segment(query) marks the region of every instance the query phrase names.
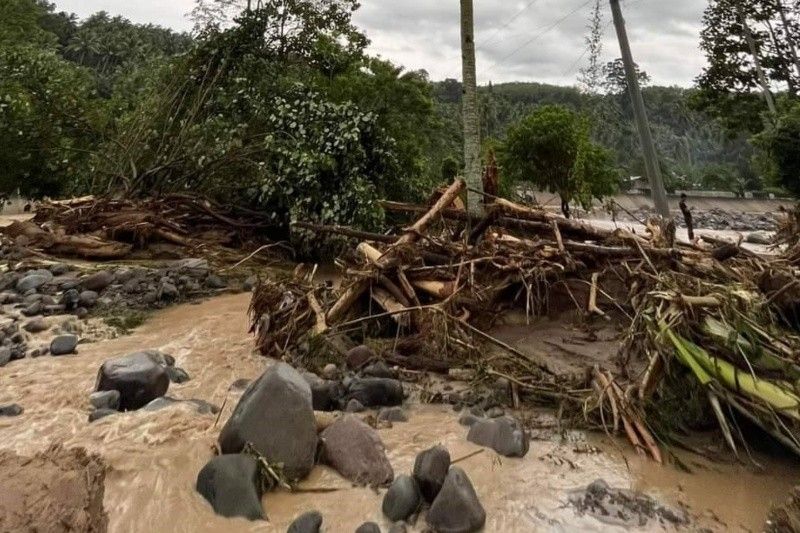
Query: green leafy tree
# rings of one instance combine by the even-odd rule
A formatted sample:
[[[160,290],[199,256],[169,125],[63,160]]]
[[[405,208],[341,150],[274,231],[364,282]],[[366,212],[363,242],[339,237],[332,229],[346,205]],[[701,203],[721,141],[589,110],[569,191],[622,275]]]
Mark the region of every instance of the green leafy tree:
[[[29,46],[0,48],[0,169],[0,193],[13,194],[18,190],[26,197],[57,196],[70,187],[74,176],[87,170],[87,155],[96,139],[92,119],[92,86],[90,74],[65,61],[53,52]]]
[[[775,124],[770,126],[754,137],[753,142],[758,149],[757,160],[762,171],[776,185],[790,192],[796,196],[800,196],[800,104],[797,104],[779,117]]]
[[[574,201],[588,208],[594,198],[600,199],[616,191],[618,178],[609,153],[590,139],[588,120],[583,116],[562,106],[542,106],[529,116],[510,128],[501,152],[501,166],[504,180],[510,179],[515,182],[526,182],[560,195],[562,199],[562,212],[569,217],[569,203]]]

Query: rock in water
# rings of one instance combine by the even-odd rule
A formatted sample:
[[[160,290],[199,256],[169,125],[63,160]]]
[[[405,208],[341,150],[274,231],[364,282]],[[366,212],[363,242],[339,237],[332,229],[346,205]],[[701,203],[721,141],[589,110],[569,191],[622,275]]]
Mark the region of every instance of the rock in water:
[[[398,380],[382,378],[365,378],[361,379],[354,379],[349,385],[346,400],[356,399],[366,407],[385,406],[394,406],[401,405],[404,399],[404,394],[402,384]]]
[[[257,460],[251,456],[240,454],[217,456],[209,461],[199,472],[196,483],[196,490],[210,503],[217,514],[227,517],[242,517],[252,520],[264,519],[263,509],[261,502],[261,487],[259,470]]]
[[[346,404],[345,412],[352,413],[359,413],[365,411],[366,409],[358,400],[352,399]]]
[[[118,390],[110,390],[108,391],[101,391],[92,393],[89,398],[91,405],[97,409],[111,409],[115,410],[119,408],[120,394]]]
[[[14,403],[8,405],[0,406],[0,416],[5,417],[10,417],[17,416],[21,415],[24,411],[23,407],[18,404]]]
[[[482,419],[472,425],[466,439],[481,446],[490,447],[501,455],[509,457],[524,457],[529,449],[529,439],[527,434],[516,419],[509,416],[503,416],[498,418]]]
[[[59,335],[52,340],[49,348],[51,355],[56,356],[74,353],[78,343],[78,338],[74,335]]]
[[[92,291],[101,291],[111,284],[114,280],[114,275],[110,271],[104,270],[105,271],[100,271],[87,277],[82,280],[82,285],[85,290]]]
[[[384,408],[379,411],[377,417],[378,421],[399,422],[408,422],[408,417],[405,411],[400,407],[391,407],[389,408]]]
[[[323,519],[322,515],[317,511],[310,511],[301,515],[292,522],[287,530],[287,533],[319,533]]]
[[[407,475],[401,475],[396,478],[385,495],[382,504],[382,511],[390,520],[395,521],[404,520],[414,514],[420,505],[421,499],[419,489],[415,480],[411,477]]]
[[[429,503],[433,502],[443,486],[446,477],[451,463],[451,458],[447,449],[440,445],[433,447],[418,454],[415,460],[413,471],[413,475],[425,500]]]
[[[372,522],[365,522],[356,529],[355,533],[381,533],[381,529],[376,523]]]
[[[285,473],[290,480],[303,479],[313,467],[318,440],[310,387],[297,371],[285,363],[277,363],[265,371],[260,378],[251,384],[242,396],[233,413],[220,433],[219,443],[223,453],[239,453],[248,442],[271,463],[283,463]]]
[[[338,410],[341,406],[341,401],[345,393],[341,382],[325,380],[310,372],[303,372],[303,377],[309,385],[312,393],[312,401],[313,409],[317,411],[331,411]]]
[[[349,350],[346,355],[346,363],[349,368],[356,370],[362,367],[371,360],[375,358],[375,353],[368,347],[364,345],[360,345]]]
[[[114,409],[102,408],[91,412],[89,415],[88,420],[91,423],[95,421],[108,416],[113,415],[118,413],[118,411]]]
[[[0,367],[5,366],[11,360],[12,356],[11,349],[5,346],[1,346],[0,349]]]
[[[101,391],[117,390],[120,394],[120,411],[139,409],[151,401],[166,394],[170,381],[165,368],[146,352],[137,352],[132,354],[106,361],[101,367],[98,374],[96,390]]]
[[[426,516],[426,521],[433,530],[444,533],[468,533],[480,530],[484,526],[486,517],[485,512],[466,473],[460,468],[456,466],[451,466],[441,490],[434,501]]]
[[[166,366],[166,370],[168,375],[171,382],[180,384],[189,381],[190,377],[187,372],[183,369],[178,367],[170,366]]]
[[[394,476],[392,467],[387,458],[384,446],[376,431],[360,420],[356,415],[346,414],[323,431],[321,435],[323,441],[321,461],[333,468],[348,480],[358,484],[367,484],[373,486],[382,486],[391,482]]]

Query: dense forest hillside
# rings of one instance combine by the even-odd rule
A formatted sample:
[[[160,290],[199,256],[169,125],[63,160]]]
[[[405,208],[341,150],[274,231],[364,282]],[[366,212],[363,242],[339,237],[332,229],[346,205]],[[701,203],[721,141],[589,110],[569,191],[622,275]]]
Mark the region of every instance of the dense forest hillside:
[[[677,87],[650,86],[644,88],[644,98],[668,187],[672,189],[710,189],[738,192],[762,189],[765,185],[751,166],[753,150],[748,141],[749,133],[727,130],[723,124],[696,108],[697,90]],[[504,139],[509,127],[528,115],[540,105],[562,105],[593,117],[595,138],[613,153],[622,177],[643,174],[643,166],[626,89],[608,84],[606,94],[589,95],[574,87],[558,86],[535,83],[513,82],[480,87],[482,133],[485,143]],[[433,83],[439,113],[448,125],[447,131],[459,132],[461,85],[456,79]],[[456,135],[452,141],[455,153],[460,141]]]

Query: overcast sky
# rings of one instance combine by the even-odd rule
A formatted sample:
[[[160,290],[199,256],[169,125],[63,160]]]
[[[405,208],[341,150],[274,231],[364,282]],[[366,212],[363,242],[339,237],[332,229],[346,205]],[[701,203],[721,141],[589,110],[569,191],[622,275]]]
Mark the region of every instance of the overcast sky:
[[[586,61],[586,26],[594,0],[474,0],[479,82],[533,81],[571,85],[575,83],[578,70]],[[426,69],[434,80],[460,76],[459,2],[455,0],[362,0],[362,7],[355,17],[356,24],[364,30],[372,42],[371,51],[410,69]],[[707,0],[622,0],[635,60],[651,75],[655,84],[689,86],[703,67],[704,60],[698,44],[702,13]],[[122,15],[135,22],[150,22],[180,30],[189,30],[193,24],[186,16],[194,4],[194,0],[56,0],[58,9],[73,12],[83,17],[100,10]],[[604,4],[605,28],[604,61],[620,56],[608,6]]]

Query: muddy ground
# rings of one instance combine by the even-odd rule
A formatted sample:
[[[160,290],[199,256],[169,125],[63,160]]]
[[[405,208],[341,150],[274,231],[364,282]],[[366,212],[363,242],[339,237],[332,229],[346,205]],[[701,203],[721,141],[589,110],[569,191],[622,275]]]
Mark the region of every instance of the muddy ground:
[[[253,353],[253,340],[247,333],[248,293],[214,297],[197,304],[180,304],[155,313],[129,335],[79,345],[77,355],[22,359],[0,368],[0,404],[19,403],[25,411],[17,417],[0,417],[0,450],[4,457],[33,456],[58,445],[96,455],[107,470],[102,497],[110,531],[283,531],[298,514],[315,508],[321,512],[329,531],[352,531],[365,520],[374,520],[387,531],[389,524],[380,512],[383,491],[353,487],[328,468],[318,465],[296,493],[272,492],[262,499],[269,522],[253,522],[216,516],[207,502],[193,489],[197,473],[210,457],[220,429],[242,392],[234,383],[256,378],[270,362]],[[408,405],[409,421],[378,430],[396,474],[409,472],[417,452],[441,442],[471,478],[487,514],[486,531],[632,531],[673,530],[686,528],[718,530],[762,530],[771,503],[783,501],[800,476],[800,466],[792,458],[757,457],[764,469],[742,464],[719,464],[690,454],[680,455],[691,474],[669,465],[661,467],[632,453],[627,443],[619,439],[563,429],[550,411],[519,412],[532,436],[531,451],[522,459],[508,459],[468,442],[457,412],[449,405],[421,405],[415,402]],[[89,424],[89,397],[98,368],[108,358],[154,347],[172,355],[192,379],[182,384],[171,384],[167,395],[176,399],[205,401],[223,408],[218,417],[189,403],[175,403],[161,410],[120,413]],[[542,318],[529,326],[529,334],[520,334],[520,325],[506,325],[507,340],[530,347],[532,338],[549,338],[560,347],[542,341],[534,348],[564,358],[563,346],[580,354],[586,347],[575,343],[585,332]],[[52,516],[74,516],[75,508],[92,508],[50,490]],[[611,491],[623,490],[624,498],[600,498],[586,502],[587,488],[600,478]],[[16,494],[23,498],[37,498],[36,485],[25,483]],[[90,482],[81,503],[97,497],[96,482]],[[0,469],[0,479],[19,476],[12,470]],[[72,471],[90,472],[101,468],[76,467]],[[33,511],[24,519],[34,523],[39,513]],[[616,348],[612,333],[603,345]],[[413,530],[424,530],[422,519]],[[596,350],[583,356],[600,357]]]

